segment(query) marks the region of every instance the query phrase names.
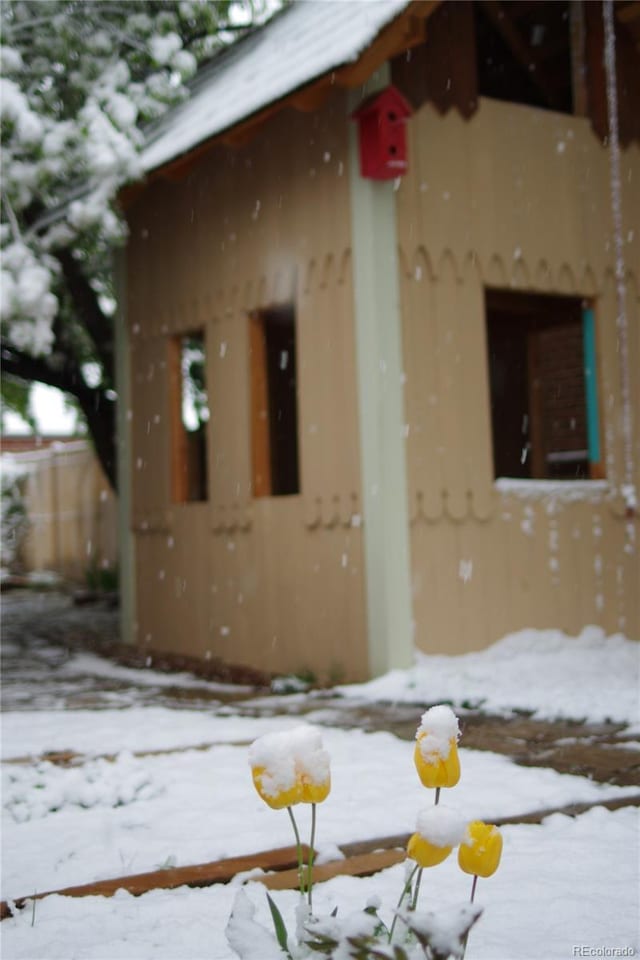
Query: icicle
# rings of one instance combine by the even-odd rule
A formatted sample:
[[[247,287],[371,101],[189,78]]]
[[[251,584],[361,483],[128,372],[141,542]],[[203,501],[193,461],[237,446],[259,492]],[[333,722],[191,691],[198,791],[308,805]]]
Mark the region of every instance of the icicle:
[[[624,483],[620,489],[630,515],[638,508],[634,482],[632,412],[629,369],[628,327],[625,302],[625,272],[623,240],[619,134],[618,127],[618,105],[616,75],[616,56],[613,0],[603,0],[603,12],[605,47],[604,51],[609,129],[610,183],[614,239],[617,319],[622,409],[622,424],[624,455]]]

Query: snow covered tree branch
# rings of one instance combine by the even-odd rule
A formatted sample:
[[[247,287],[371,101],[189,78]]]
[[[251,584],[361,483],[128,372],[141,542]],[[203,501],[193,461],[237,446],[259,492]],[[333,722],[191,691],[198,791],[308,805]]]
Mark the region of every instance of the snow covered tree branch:
[[[0,97],[3,178],[0,233],[2,272],[0,280],[0,321],[3,340],[2,358],[9,398],[16,383],[39,381],[59,387],[74,397],[84,414],[105,472],[115,488],[114,388],[112,315],[115,307],[109,269],[111,249],[125,239],[125,228],[113,204],[119,188],[139,175],[138,152],[143,140],[143,126],[188,95],[186,83],[204,59],[250,24],[257,8],[255,0],[112,0],[95,4],[76,0],[6,0],[0,10],[2,31]]]

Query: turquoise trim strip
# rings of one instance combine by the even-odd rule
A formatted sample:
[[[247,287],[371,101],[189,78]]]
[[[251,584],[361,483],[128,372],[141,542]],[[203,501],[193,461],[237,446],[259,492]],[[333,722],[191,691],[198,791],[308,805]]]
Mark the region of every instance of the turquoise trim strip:
[[[597,373],[596,358],[595,327],[595,318],[593,309],[585,308],[582,315],[583,335],[583,352],[585,383],[587,422],[587,432],[589,456],[590,463],[600,463],[600,436]]]

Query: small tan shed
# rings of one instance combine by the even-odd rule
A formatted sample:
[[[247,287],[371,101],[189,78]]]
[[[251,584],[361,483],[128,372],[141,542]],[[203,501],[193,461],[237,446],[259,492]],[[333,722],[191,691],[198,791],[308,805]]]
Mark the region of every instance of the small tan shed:
[[[190,100],[161,122],[142,155],[148,178],[122,195],[130,232],[123,273],[126,290],[119,353],[123,404],[121,489],[132,587],[127,604],[136,644],[282,672],[310,671],[323,680],[358,679],[411,663],[414,646],[429,653],[460,653],[482,648],[520,627],[559,627],[573,634],[591,622],[636,638],[640,633],[637,505],[640,390],[640,127],[639,2],[613,4],[619,109],[621,218],[612,217],[609,129],[603,67],[603,6],[598,2],[309,2],[294,3],[201,71]],[[406,173],[384,181],[362,177],[355,110],[374,92],[391,87],[408,103]]]

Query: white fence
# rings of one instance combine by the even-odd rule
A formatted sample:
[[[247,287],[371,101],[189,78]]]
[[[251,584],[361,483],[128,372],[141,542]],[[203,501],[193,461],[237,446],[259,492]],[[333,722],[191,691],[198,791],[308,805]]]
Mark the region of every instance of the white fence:
[[[3,461],[9,462],[11,470],[22,474],[21,487],[28,520],[27,535],[20,543],[17,558],[23,571],[51,570],[68,579],[85,581],[88,571],[114,570],[117,563],[117,513],[116,500],[93,452],[85,440],[56,444],[41,450],[3,454]]]

